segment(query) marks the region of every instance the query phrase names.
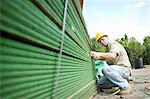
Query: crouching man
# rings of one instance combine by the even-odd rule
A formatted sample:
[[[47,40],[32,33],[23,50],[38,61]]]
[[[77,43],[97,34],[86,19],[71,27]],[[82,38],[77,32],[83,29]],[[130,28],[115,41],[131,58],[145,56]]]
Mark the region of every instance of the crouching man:
[[[108,36],[103,34],[104,33],[97,33],[96,36],[96,40],[99,44],[100,43],[107,48],[107,52],[105,53],[91,51],[90,55],[96,60],[106,60],[110,65],[104,68],[102,71],[104,75],[104,76],[99,79],[98,84],[102,89],[106,89],[112,87],[119,87],[120,91],[119,94],[126,94],[130,92],[130,86],[127,79],[131,74],[131,65],[126,51],[122,45],[117,42],[110,42]]]

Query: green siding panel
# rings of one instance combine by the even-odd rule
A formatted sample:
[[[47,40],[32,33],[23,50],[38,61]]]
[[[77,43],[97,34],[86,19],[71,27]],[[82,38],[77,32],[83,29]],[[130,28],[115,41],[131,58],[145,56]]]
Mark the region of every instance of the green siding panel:
[[[68,98],[77,99],[86,99],[90,97],[96,90],[95,79],[94,75],[93,60],[87,54],[91,49],[90,40],[87,31],[79,1],[80,0],[68,0],[68,6],[65,32],[63,49],[61,59],[59,74],[57,74],[58,68],[58,57],[60,49],[62,32],[62,28],[64,13],[64,8],[65,0],[0,0],[1,4],[0,9],[0,64],[0,98],[5,99],[15,98],[13,99],[22,98],[30,98],[41,99],[45,98],[52,99],[64,99]],[[57,82],[57,87],[55,86]]]

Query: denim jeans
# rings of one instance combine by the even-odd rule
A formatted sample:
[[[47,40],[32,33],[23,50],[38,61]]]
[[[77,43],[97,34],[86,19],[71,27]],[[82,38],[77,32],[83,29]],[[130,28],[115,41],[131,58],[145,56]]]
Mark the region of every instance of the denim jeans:
[[[102,73],[103,71],[104,76],[99,79],[98,82],[99,87],[104,88],[109,88],[118,86],[119,87],[122,89],[126,89],[128,86],[128,81],[125,79],[128,78],[130,75],[130,69],[127,67],[119,66],[115,65],[111,65],[109,66],[108,66],[104,68],[103,67]]]

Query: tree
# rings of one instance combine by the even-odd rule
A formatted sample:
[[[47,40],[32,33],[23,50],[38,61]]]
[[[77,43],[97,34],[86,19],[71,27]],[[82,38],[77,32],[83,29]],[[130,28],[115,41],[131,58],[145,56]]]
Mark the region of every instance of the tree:
[[[130,63],[131,61],[132,66],[134,66],[134,63],[135,59],[143,57],[144,49],[145,51],[145,46],[143,45],[139,42],[133,37],[130,39],[128,37],[126,33],[123,38],[119,39],[116,39],[116,41],[123,45],[126,50],[129,57]]]
[[[134,38],[131,38],[131,39],[128,46],[128,51],[130,60],[133,66],[134,64],[134,60],[139,58],[143,58],[143,54],[145,49],[144,45],[143,45]]]
[[[144,64],[149,65],[150,65],[150,36],[146,36],[144,39],[144,41],[143,45],[145,46],[144,57],[143,58]]]

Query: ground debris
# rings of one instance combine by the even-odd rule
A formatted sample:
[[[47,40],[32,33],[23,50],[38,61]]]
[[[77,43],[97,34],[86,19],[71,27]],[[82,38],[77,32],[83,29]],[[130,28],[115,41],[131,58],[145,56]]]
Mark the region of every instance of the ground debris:
[[[150,88],[146,87],[145,86],[145,90],[148,92],[150,92]]]

